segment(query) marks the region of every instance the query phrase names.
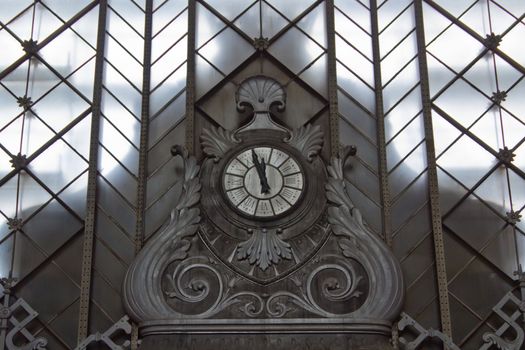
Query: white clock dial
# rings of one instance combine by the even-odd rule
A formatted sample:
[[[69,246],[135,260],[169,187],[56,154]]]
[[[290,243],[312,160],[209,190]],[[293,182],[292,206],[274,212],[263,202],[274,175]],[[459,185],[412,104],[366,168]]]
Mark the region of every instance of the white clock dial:
[[[222,181],[227,198],[234,207],[241,212],[250,216],[268,218],[285,213],[293,208],[299,200],[304,189],[304,175],[299,164],[293,156],[282,150],[271,147],[252,147],[235,156],[226,166]]]

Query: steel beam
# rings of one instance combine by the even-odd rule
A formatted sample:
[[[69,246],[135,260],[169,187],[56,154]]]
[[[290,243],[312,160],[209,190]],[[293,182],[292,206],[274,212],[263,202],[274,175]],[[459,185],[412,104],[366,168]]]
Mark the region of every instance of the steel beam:
[[[88,335],[88,328],[90,305],[93,250],[96,212],[97,176],[100,122],[101,116],[101,110],[102,88],[104,72],[103,66],[104,64],[105,40],[107,13],[107,0],[101,0],[99,6],[99,11],[97,41],[97,48],[95,68],[92,110],[92,117],[90,143],[90,149],[88,175],[87,202],[84,235],[82,251],[81,284],[80,288],[79,315],[77,339],[78,344]]]
[[[140,140],[137,191],[137,215],[135,236],[134,240],[135,246],[135,255],[139,252],[143,245],[145,226],[145,212],[146,202],[147,180],[148,176],[147,171],[147,161],[149,133],[150,103],[151,60],[152,34],[153,0],[147,0],[145,6],[144,50],[143,59],[143,78],[142,91],[141,114],[141,123]]]
[[[380,183],[380,193],[382,225],[383,237],[388,246],[392,246],[391,206],[391,198],[389,188],[387,164],[385,129],[385,117],[383,101],[381,65],[381,59],[379,41],[378,11],[377,0],[371,0],[370,3],[371,25],[373,62],[374,70],[375,113],[376,119],[376,131],[377,139],[376,141],[378,153],[378,172]]]
[[[339,122],[338,109],[337,86],[336,63],[335,31],[334,6],[334,0],[326,0],[326,14],[327,36],[327,70],[328,78],[327,76],[329,107],[330,141],[331,151],[330,149],[331,156],[338,156],[340,146],[339,135]]]
[[[187,55],[187,65],[186,88],[186,100],[185,145],[190,154],[194,154],[194,139],[195,111],[194,107],[195,101],[195,48],[196,44],[195,39],[196,35],[196,0],[188,0],[188,32]]]
[[[428,186],[435,257],[441,322],[441,329],[444,334],[452,339],[452,332],[447,280],[443,234],[442,220],[439,199],[439,191],[432,121],[432,111],[429,84],[428,68],[426,54],[422,0],[414,0],[415,13],[416,33],[418,52],[418,56],[422,104],[428,169]]]

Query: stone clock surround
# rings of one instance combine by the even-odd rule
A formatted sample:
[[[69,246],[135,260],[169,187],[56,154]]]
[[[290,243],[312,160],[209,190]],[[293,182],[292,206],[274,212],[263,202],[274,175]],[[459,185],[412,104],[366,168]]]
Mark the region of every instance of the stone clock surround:
[[[215,349],[219,346],[235,349],[391,349],[388,342],[392,320],[398,315],[402,303],[404,289],[399,265],[388,248],[366,226],[346,191],[343,170],[345,162],[356,150],[346,149],[327,166],[318,155],[323,143],[323,132],[318,126],[306,125],[293,131],[273,121],[269,111],[272,104],[284,109],[286,93],[279,83],[269,77],[255,76],[240,84],[236,98],[239,109],[250,105],[254,112],[252,121],[234,131],[215,128],[204,130],[201,139],[202,148],[207,157],[201,164],[183,148],[175,146],[172,153],[183,158],[185,167],[184,188],[179,203],[175,203],[170,222],[143,248],[129,268],[123,286],[125,307],[139,326],[143,337],[141,349]],[[230,204],[224,191],[222,174],[234,155],[249,147],[269,147],[273,146],[290,152],[304,170],[305,187],[300,199],[280,216],[260,217],[245,215]]]

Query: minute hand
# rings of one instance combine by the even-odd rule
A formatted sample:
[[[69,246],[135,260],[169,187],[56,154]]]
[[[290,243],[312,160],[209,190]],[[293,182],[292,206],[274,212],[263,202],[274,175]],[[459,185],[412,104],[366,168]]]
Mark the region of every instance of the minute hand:
[[[261,188],[261,194],[267,194],[270,192],[270,188],[266,175],[266,165],[264,160],[261,156],[262,162],[259,162],[258,156],[257,155],[253,149],[252,150],[252,159],[256,168],[260,180]]]

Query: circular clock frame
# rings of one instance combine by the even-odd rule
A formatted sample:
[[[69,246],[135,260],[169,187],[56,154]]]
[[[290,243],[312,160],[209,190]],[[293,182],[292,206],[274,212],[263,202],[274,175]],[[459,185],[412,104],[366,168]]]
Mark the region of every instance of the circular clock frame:
[[[271,229],[278,228],[283,230],[282,239],[292,238],[311,228],[320,218],[326,207],[326,200],[324,187],[326,176],[324,162],[317,156],[309,163],[305,156],[295,148],[283,141],[288,135],[282,132],[269,130],[254,130],[244,132],[237,137],[242,140],[239,144],[231,149],[216,163],[210,158],[205,161],[202,167],[201,180],[203,188],[201,193],[206,193],[201,199],[204,218],[212,226],[230,236],[240,239],[248,239],[247,230],[262,228]],[[294,159],[302,170],[303,178],[303,190],[300,197],[292,207],[281,214],[268,217],[259,217],[245,214],[234,208],[227,197],[223,183],[223,175],[227,166],[238,154],[255,147],[268,147],[284,151]]]
[[[252,145],[241,149],[236,153],[229,157],[230,161],[225,166],[221,175],[224,198],[231,208],[243,216],[253,219],[264,221],[273,220],[283,217],[295,209],[300,203],[308,187],[303,167],[293,154],[275,145]],[[262,193],[262,182],[256,166],[252,160],[252,151],[255,152],[255,156],[260,159],[261,164],[264,158],[265,172],[269,186],[268,193]]]

